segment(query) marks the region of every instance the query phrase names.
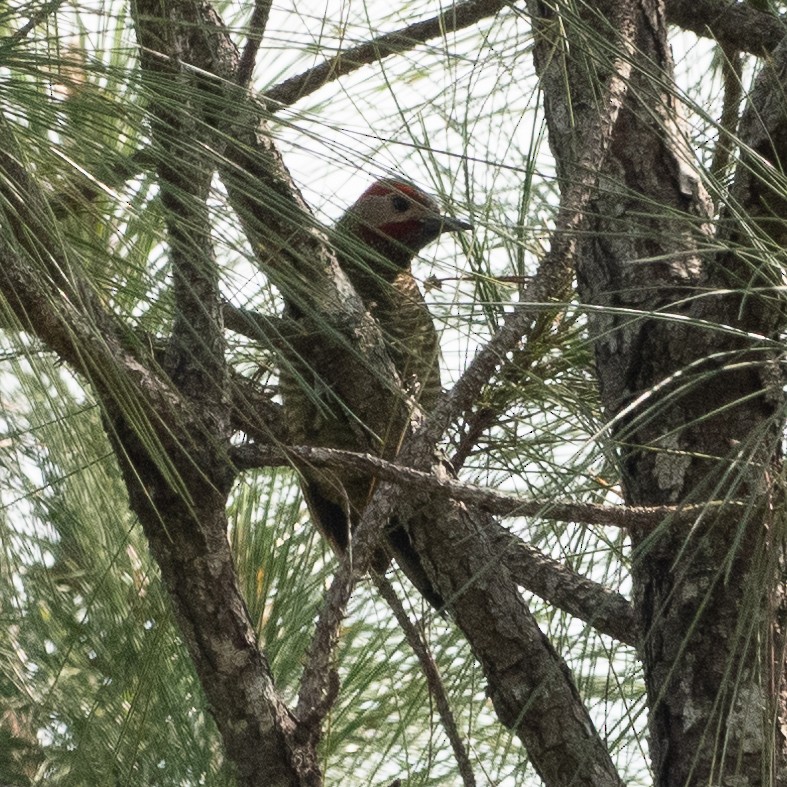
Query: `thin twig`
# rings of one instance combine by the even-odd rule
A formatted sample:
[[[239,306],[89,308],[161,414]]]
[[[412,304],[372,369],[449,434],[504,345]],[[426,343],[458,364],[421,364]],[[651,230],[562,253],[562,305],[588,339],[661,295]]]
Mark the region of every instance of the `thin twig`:
[[[418,659],[427,683],[428,690],[434,701],[442,723],[454,753],[463,784],[467,787],[474,787],[476,782],[467,751],[459,731],[448,699],[443,681],[439,671],[421,631],[412,623],[391,584],[386,577],[373,572],[373,579],[380,594],[390,607],[409,645]]]
[[[498,516],[538,517],[544,519],[622,528],[628,530],[636,527],[646,532],[668,523],[672,526],[691,527],[697,524],[698,519],[712,513],[715,517],[725,508],[735,508],[745,505],[744,501],[722,500],[676,506],[627,506],[547,499],[527,499],[457,480],[439,478],[431,473],[396,464],[376,456],[337,449],[306,446],[273,446],[250,443],[232,448],[231,457],[237,468],[242,470],[273,466],[289,466],[296,460],[318,466],[341,467],[375,475],[382,480],[442,499],[451,499],[480,508]]]
[[[59,6],[63,4],[66,0],[52,0],[36,13],[20,28],[14,34],[9,37],[12,44],[21,40],[39,24],[51,13],[57,10]]]
[[[336,671],[333,659],[339,636],[340,625],[353,590],[361,574],[352,564],[352,551],[348,550],[340,564],[324,599],[309,649],[301,680],[295,715],[299,722],[299,730],[306,739],[305,744],[308,749],[313,750],[319,741],[322,729],[322,722],[335,699]]]
[[[257,55],[264,34],[273,0],[255,0],[255,6],[248,26],[249,34],[238,64],[236,80],[241,87],[247,87],[251,79]]]
[[[721,114],[718,126],[718,139],[713,154],[710,170],[713,177],[719,184],[720,192],[723,188],[723,182],[730,165],[733,150],[736,144],[737,131],[738,127],[741,101],[743,94],[742,72],[743,60],[740,52],[735,48],[728,45],[721,45],[723,92],[723,102]]]

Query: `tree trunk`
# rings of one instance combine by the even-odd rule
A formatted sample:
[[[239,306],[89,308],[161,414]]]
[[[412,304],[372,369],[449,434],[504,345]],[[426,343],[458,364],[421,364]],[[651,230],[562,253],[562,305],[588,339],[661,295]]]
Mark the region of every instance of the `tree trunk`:
[[[784,739],[776,720],[781,674],[781,639],[776,629],[785,611],[779,584],[783,524],[773,509],[771,483],[782,423],[781,375],[774,362],[780,313],[761,288],[770,286],[770,258],[712,253],[711,209],[682,129],[662,6],[648,1],[637,8],[635,61],[627,98],[619,116],[612,145],[598,179],[598,187],[577,252],[577,280],[582,303],[603,308],[589,312],[588,323],[594,341],[598,382],[618,452],[625,501],[634,505],[674,504],[719,499],[744,501],[739,507],[728,506],[718,515],[701,517],[690,531],[665,521],[654,533],[632,529],[635,600],[644,633],[641,648],[648,693],[651,756],[657,785],[773,783],[784,768]],[[614,3],[602,4],[579,19],[563,8],[561,39],[553,12],[544,5],[530,3],[538,36],[536,60],[544,89],[550,138],[563,188],[570,181],[577,156],[577,129],[594,107],[609,62],[599,60],[599,43],[590,40],[589,26],[607,41],[619,34],[612,23]],[[742,165],[734,195],[745,208],[763,204],[762,192],[752,202],[754,180]],[[773,240],[784,217],[782,201],[771,200],[766,214],[754,217]],[[723,229],[729,247],[746,242],[744,231],[734,226]],[[786,150],[760,149],[769,161],[783,160]],[[784,109],[773,117],[772,131],[784,123]],[[587,58],[593,58],[598,83],[589,76]]]

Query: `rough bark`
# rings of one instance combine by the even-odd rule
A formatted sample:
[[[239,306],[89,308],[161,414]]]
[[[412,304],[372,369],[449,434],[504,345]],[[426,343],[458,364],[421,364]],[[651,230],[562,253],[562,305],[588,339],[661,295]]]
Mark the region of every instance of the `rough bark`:
[[[196,668],[230,756],[236,762],[242,783],[293,784],[293,774],[286,734],[294,724],[274,690],[270,672],[257,647],[256,638],[238,588],[227,541],[223,505],[232,476],[225,456],[217,460],[214,440],[199,439],[212,433],[198,409],[160,373],[153,359],[127,349],[129,335],[122,324],[107,313],[70,264],[59,235],[49,230],[47,204],[19,160],[4,152],[0,155],[5,209],[0,238],[0,291],[21,328],[35,336],[89,382],[101,406],[129,486],[131,498],[159,563],[180,630]],[[5,127],[6,146],[13,149],[13,133]],[[14,227],[26,229],[17,236]]]
[[[152,375],[174,391],[167,410],[153,404],[147,429],[141,429],[135,414],[139,392],[98,383],[95,374],[89,376],[104,411],[107,430],[124,475],[132,507],[139,518],[173,604],[176,619],[241,784],[295,784],[299,779],[292,742],[294,721],[276,693],[268,665],[259,647],[236,577],[227,536],[226,503],[235,473],[228,459],[230,413],[218,269],[213,254],[206,201],[215,164],[207,150],[221,152],[214,121],[226,100],[211,73],[226,79],[236,66],[237,55],[208,4],[197,2],[170,3],[164,14],[160,3],[141,0],[134,5],[134,17],[142,53],[142,68],[153,117],[153,157],[156,161],[172,269],[175,316],[161,369],[148,358]]]
[[[577,690],[569,670],[544,633],[522,597],[508,569],[500,559],[500,545],[486,535],[492,526],[487,514],[452,503],[438,506],[419,505],[419,514],[410,518],[410,530],[427,569],[446,599],[453,618],[465,634],[488,679],[488,692],[500,720],[520,737],[537,772],[546,785],[584,785],[588,787],[621,786],[622,782]]]
[[[648,691],[651,755],[658,785],[711,783],[761,784],[782,768],[783,742],[775,730],[766,644],[773,610],[780,525],[768,513],[766,493],[769,467],[776,453],[781,421],[778,376],[773,366],[771,338],[782,320],[775,299],[754,289],[768,284],[768,256],[715,255],[711,253],[710,208],[686,145],[671,84],[672,72],[663,8],[654,1],[639,5],[637,40],[638,55],[610,154],[598,175],[598,194],[589,213],[590,232],[581,240],[576,276],[583,301],[606,309],[593,312],[588,321],[595,345],[598,381],[619,449],[624,494],[629,505],[657,505],[726,497],[748,499],[751,507],[736,520],[710,515],[689,534],[666,525],[654,533],[634,532],[635,601],[643,630],[642,651]],[[530,5],[539,38],[535,59],[544,89],[550,138],[563,188],[571,181],[578,143],[568,106],[581,118],[593,108],[598,88],[584,58],[591,57],[602,75],[609,66],[592,36],[609,36],[612,4],[598,4],[580,20],[560,6],[566,38],[560,39],[553,9],[535,1]],[[770,199],[768,220],[781,227],[782,207]],[[784,149],[761,151],[769,162],[784,160]],[[756,205],[736,188],[744,212]],[[771,92],[770,99],[783,109],[783,93]]]
[[[754,784],[770,745],[775,753],[768,766],[775,782],[783,778],[783,741],[768,722],[781,714],[783,632],[784,600],[774,584],[782,536],[764,493],[779,428],[778,377],[761,336],[774,337],[782,316],[755,288],[772,284],[767,264],[783,247],[782,170],[765,165],[785,160],[782,51],[762,77],[744,133],[753,153],[739,172],[734,198],[757,222],[742,229],[732,212],[723,232],[730,244],[756,242],[757,255],[706,253],[709,210],[677,125],[662,7],[645,1],[637,21],[637,68],[592,207],[592,231],[578,242],[580,292],[587,302],[613,308],[591,319],[603,398],[615,423],[627,499],[633,504],[662,505],[717,496],[719,487],[753,503],[737,520],[708,514],[696,530],[642,527],[635,531],[637,596],[649,693],[654,763],[662,785],[735,777]],[[128,351],[128,333],[81,287],[48,224],[52,215],[17,160],[4,155],[6,198],[0,289],[19,321],[91,382],[99,401],[132,498],[173,601],[175,615],[227,747],[244,784],[319,783],[320,775],[310,752],[293,747],[295,721],[280,701],[239,592],[227,541],[224,509],[234,470],[228,458],[231,423],[246,422],[229,397],[220,299],[205,202],[214,167],[218,165],[257,257],[295,311],[294,333],[272,349],[307,353],[316,373],[360,416],[363,448],[404,398],[376,326],[363,309],[286,171],[265,121],[266,109],[230,84],[248,77],[218,18],[206,2],[140,0],[134,8],[154,122],[154,160],[162,196],[173,271],[176,319],[161,363]],[[615,784],[619,781],[565,668],[517,592],[514,560],[500,568],[500,555],[510,544],[482,511],[443,500],[413,516],[412,530],[484,669],[500,719],[520,734],[546,784]],[[552,25],[554,6],[530,3],[539,39],[535,57],[545,88],[550,135],[564,188],[584,177],[576,128],[590,129],[615,52],[600,61],[595,83],[574,58],[599,50],[570,16],[562,29]],[[462,3],[456,11],[375,41],[339,67],[335,60],[281,88],[287,102],[364,63],[494,13],[505,4],[493,0]],[[768,34],[763,46],[774,47],[779,21],[746,5],[672,2],[671,18],[706,35],[706,28],[757,50],[753,22]],[[578,582],[590,601],[558,600],[548,577],[535,580],[564,607],[591,619],[600,588]],[[694,324],[614,314],[614,308],[675,312]],[[604,15],[588,12],[585,22],[612,40]],[[691,299],[697,292],[745,286],[751,291]],[[34,229],[25,239],[7,230],[21,223]],[[630,611],[623,598],[605,595],[622,614]],[[752,722],[746,710],[773,704]],[[555,290],[564,285],[563,269],[557,264]],[[258,437],[281,433],[254,424]],[[566,29],[570,48],[558,37]]]
[[[668,21],[700,36],[711,37],[724,46],[761,56],[775,48],[784,37],[785,19],[769,11],[759,10],[752,2],[732,2],[728,0],[669,0],[665,3]]]

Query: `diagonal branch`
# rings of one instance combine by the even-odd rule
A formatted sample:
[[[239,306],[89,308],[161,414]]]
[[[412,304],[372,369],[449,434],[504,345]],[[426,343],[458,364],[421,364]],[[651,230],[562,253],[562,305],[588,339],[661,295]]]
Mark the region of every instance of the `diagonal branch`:
[[[490,684],[489,691],[501,720],[519,732],[540,775],[547,783],[616,784],[621,782],[563,664],[539,629],[505,569],[501,570],[493,549],[479,530],[479,516],[455,506],[437,508],[421,502],[420,517],[429,521],[411,525],[414,541],[428,564],[431,559],[437,586],[481,662]],[[584,212],[594,192],[598,168],[605,157],[626,91],[636,28],[633,9],[626,3],[615,23],[621,39],[621,56],[616,60],[601,109],[586,130],[578,175],[563,195],[550,251],[527,290],[527,300],[542,303],[564,299],[572,279],[575,234],[584,221]],[[452,390],[443,396],[424,427],[405,440],[400,455],[402,463],[421,470],[432,466],[435,448],[452,419],[469,407],[507,353],[515,349],[538,315],[527,302],[515,308],[500,331],[477,356]],[[334,642],[354,580],[370,566],[381,524],[404,507],[403,488],[382,482],[364,512],[355,534],[353,559],[342,562],[318,621],[318,634],[325,642]],[[311,683],[312,695],[328,673],[328,653],[312,651],[304,673],[304,684]],[[544,746],[543,725],[551,727],[562,744]],[[490,605],[496,609],[495,621],[487,613]],[[475,592],[465,592],[470,579]]]
[[[247,87],[251,79],[258,51],[264,34],[273,0],[255,0],[254,9],[248,26],[249,32],[246,44],[239,60],[236,75],[237,84],[243,87]]]
[[[233,447],[230,456],[238,469],[245,470],[263,467],[286,466],[298,461],[321,467],[340,467],[357,470],[442,500],[452,499],[484,510],[498,516],[537,517],[553,521],[565,521],[604,526],[651,531],[668,523],[670,527],[685,528],[696,527],[701,517],[711,514],[717,517],[725,508],[730,509],[730,517],[738,517],[748,504],[744,501],[724,500],[682,505],[640,506],[615,505],[548,499],[529,499],[397,464],[374,455],[312,446],[287,446],[275,447],[265,444],[250,443]]]
[[[265,92],[264,98],[275,106],[288,106],[325,85],[366,65],[412,49],[426,41],[469,26],[494,15],[510,4],[506,0],[468,0],[451,6],[435,17],[411,24],[399,30],[379,36],[358,46],[340,52],[335,56],[304,72],[282,82]]]
[[[457,765],[464,787],[475,787],[476,782],[468,753],[458,729],[454,715],[449,702],[444,682],[421,630],[411,621],[393,587],[386,577],[374,574],[375,585],[382,598],[388,603],[407,641],[420,663],[430,694],[433,698],[440,718],[452,748]]]
[[[500,527],[490,528],[490,536],[498,542],[498,551],[501,560],[510,572],[513,580],[521,587],[533,593],[554,606],[585,622],[595,630],[633,647],[640,645],[639,624],[632,604],[623,596],[581,575]]]
[[[666,7],[668,21],[700,36],[713,38],[726,47],[760,56],[776,47],[785,36],[785,18],[767,11],[758,10],[753,3],[732,2],[728,0],[667,0]]]
[[[9,39],[11,43],[16,43],[25,37],[49,15],[57,11],[60,6],[64,4],[65,0],[51,0],[32,15],[27,22],[11,35]]]

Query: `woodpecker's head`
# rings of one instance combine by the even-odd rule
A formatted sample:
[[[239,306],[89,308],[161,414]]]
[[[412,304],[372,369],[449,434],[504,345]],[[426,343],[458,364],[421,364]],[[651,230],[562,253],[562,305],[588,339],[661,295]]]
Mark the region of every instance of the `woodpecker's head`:
[[[366,247],[370,248],[378,255],[391,263],[394,268],[407,268],[417,253],[444,232],[455,232],[471,229],[472,224],[443,215],[436,201],[412,184],[405,181],[393,179],[382,179],[371,185],[347,211],[336,226],[342,233]]]

